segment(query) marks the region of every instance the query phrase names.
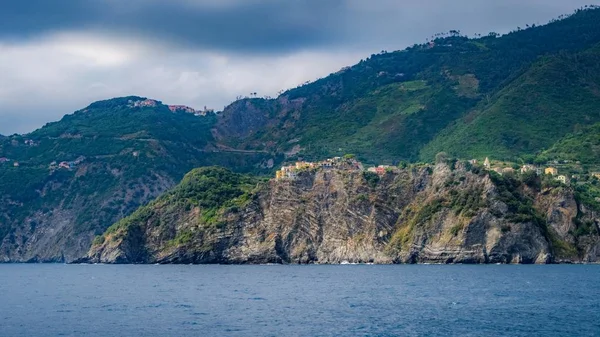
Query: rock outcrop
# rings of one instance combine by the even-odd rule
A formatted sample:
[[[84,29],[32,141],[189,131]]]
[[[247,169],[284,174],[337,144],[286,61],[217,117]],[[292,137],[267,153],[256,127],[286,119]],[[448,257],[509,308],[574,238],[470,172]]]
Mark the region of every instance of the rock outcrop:
[[[379,263],[519,263],[596,262],[600,253],[597,221],[594,215],[576,202],[572,192],[568,187],[550,189],[532,188],[514,178],[497,176],[459,162],[393,170],[380,177],[357,171],[319,169],[300,173],[296,180],[273,180],[257,183],[251,190],[231,182],[226,185],[246,191],[216,208],[201,207],[202,200],[187,197],[190,203],[178,197],[192,190],[183,183],[168,195],[142,209],[98,238],[87,257],[78,262],[107,263]],[[575,235],[582,222],[591,227],[584,235]],[[202,169],[197,180],[204,181],[202,176],[218,169]],[[210,186],[223,190],[219,183],[212,181]]]

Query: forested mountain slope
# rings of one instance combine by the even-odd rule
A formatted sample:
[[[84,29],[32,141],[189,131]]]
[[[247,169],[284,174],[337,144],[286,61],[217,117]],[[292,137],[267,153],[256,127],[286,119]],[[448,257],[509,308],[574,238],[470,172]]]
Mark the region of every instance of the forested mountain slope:
[[[595,47],[582,53],[566,54],[544,57],[535,63],[522,75],[514,80],[490,99],[490,103],[481,105],[439,135],[422,150],[421,158],[430,158],[442,150],[454,155],[480,158],[492,155],[497,158],[512,158],[517,155],[530,154],[550,147],[557,141],[567,134],[590,124],[600,122],[600,47]]]
[[[480,155],[484,152],[496,150],[498,144],[505,144],[501,156],[517,156],[529,151],[539,151],[561,137],[541,124],[540,129],[520,134],[502,134],[501,130],[480,142],[457,126],[471,122],[478,111],[496,110],[499,114],[518,113],[519,104],[510,105],[510,100],[519,99],[525,102],[529,118],[536,121],[544,118],[546,110],[535,110],[536,97],[542,100],[561,92],[571,104],[552,109],[561,111],[568,122],[563,132],[573,131],[571,127],[580,122],[581,113],[571,115],[570,107],[580,111],[595,103],[593,84],[597,84],[596,67],[597,49],[592,48],[600,42],[600,9],[580,10],[568,18],[545,25],[521,30],[499,37],[494,34],[472,40],[453,32],[424,45],[417,45],[402,51],[378,54],[315,82],[290,90],[273,100],[253,99],[241,100],[226,108],[216,127],[219,141],[243,149],[263,149],[295,153],[305,157],[321,157],[353,152],[366,161],[432,160],[436,152],[444,150],[449,139],[455,143],[449,144],[457,156]],[[509,119],[500,125],[482,119],[483,126],[474,131],[499,126],[505,129],[519,128],[522,121]],[[538,96],[524,92],[524,86],[533,82]],[[461,145],[467,139],[475,143],[472,148],[461,150]],[[557,85],[567,86],[569,91],[558,91]],[[587,92],[589,96],[581,97],[579,90]],[[527,144],[523,144],[529,137],[533,139]]]
[[[94,235],[101,233],[109,226],[174,185],[193,167],[219,164],[242,171],[258,172],[267,170],[269,155],[260,153],[220,152],[212,146],[210,129],[218,118],[213,114],[202,116],[171,110],[160,102],[138,97],[125,97],[95,103],[27,135],[15,135],[0,141],[0,190],[0,261],[56,261],[71,260],[86,252]]]

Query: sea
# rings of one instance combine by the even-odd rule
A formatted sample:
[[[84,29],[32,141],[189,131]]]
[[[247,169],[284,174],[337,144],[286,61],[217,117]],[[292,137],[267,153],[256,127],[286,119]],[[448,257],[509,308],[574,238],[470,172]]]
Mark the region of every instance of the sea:
[[[244,266],[214,265],[75,265],[53,264],[0,264],[0,336],[349,336],[600,336],[600,265],[266,265]]]

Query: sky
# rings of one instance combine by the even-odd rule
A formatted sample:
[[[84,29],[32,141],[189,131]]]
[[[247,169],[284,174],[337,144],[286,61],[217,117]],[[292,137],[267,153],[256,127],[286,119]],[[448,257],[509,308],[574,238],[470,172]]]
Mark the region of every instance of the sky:
[[[279,91],[295,87],[303,82],[323,77],[382,50],[399,50],[416,43],[422,43],[435,33],[456,29],[469,35],[492,32],[505,33],[532,23],[543,24],[556,17],[588,4],[599,4],[599,0],[417,0],[113,0],[2,0],[0,15],[0,134],[27,133],[95,101],[114,97],[136,95],[160,100],[167,104],[183,104],[198,109],[205,107],[221,110],[238,96],[245,96],[255,91],[259,96],[276,96]]]

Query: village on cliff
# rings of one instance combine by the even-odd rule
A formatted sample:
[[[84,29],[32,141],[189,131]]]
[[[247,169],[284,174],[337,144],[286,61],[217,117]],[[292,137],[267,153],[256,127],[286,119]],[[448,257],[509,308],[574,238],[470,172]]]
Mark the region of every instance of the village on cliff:
[[[372,166],[367,168],[352,155],[346,155],[343,157],[336,157],[317,162],[299,161],[292,165],[283,165],[276,173],[275,178],[278,180],[286,179],[291,180],[297,179],[299,172],[317,169],[334,169],[350,171],[360,171],[373,173],[382,176],[389,172],[398,172],[399,168],[395,166],[385,165]],[[520,166],[511,163],[503,162],[496,162],[494,166],[487,156],[483,163],[482,167],[489,171],[493,171],[500,175],[520,173],[534,172],[538,175],[547,175],[564,184],[570,184],[571,178],[577,179],[578,175],[567,176],[567,173],[559,174],[559,166],[569,163],[560,163],[557,161],[546,166],[538,166],[530,164],[524,164]],[[477,159],[472,159],[468,161],[471,165],[480,165]],[[600,179],[600,172],[593,172],[589,174],[597,179]]]

